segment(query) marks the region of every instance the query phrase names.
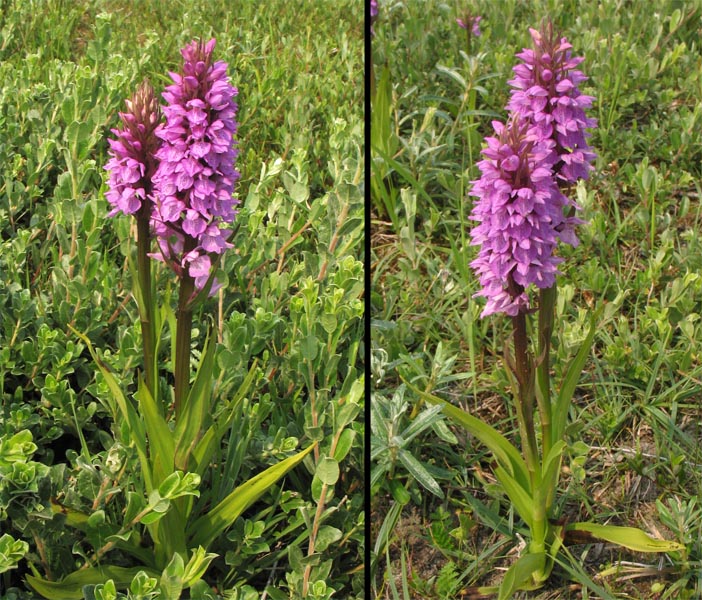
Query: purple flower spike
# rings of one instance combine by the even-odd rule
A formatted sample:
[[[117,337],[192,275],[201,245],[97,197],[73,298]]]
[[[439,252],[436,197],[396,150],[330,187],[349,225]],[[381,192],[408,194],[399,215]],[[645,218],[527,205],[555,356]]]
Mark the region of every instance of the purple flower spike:
[[[459,26],[460,27],[467,30],[470,27],[472,35],[475,37],[479,37],[481,34],[479,27],[479,24],[482,19],[482,16],[472,16],[467,12],[463,19],[461,18],[457,18],[456,21]]]
[[[529,311],[528,287],[532,284],[541,289],[552,287],[558,272],[557,266],[562,260],[552,254],[559,240],[574,245],[578,239],[570,232],[579,219],[565,216],[564,209],[575,206],[560,190],[554,177],[555,141],[541,137],[539,129],[513,117],[507,125],[494,121],[493,127],[497,136],[486,138],[487,146],[482,152],[484,159],[477,163],[482,177],[474,182],[470,195],[478,197],[470,219],[479,222],[471,231],[471,244],[480,246],[479,255],[470,263],[479,278],[482,289],[475,295],[487,297],[487,304],[480,317],[502,312],[512,316]]]
[[[370,0],[370,11],[371,33],[374,37],[373,23],[377,20],[378,14],[378,7],[377,0]]]
[[[151,191],[151,179],[156,169],[157,161],[155,157],[160,141],[157,137],[160,126],[161,112],[155,93],[149,82],[145,80],[131,99],[126,101],[127,112],[119,113],[123,127],[110,130],[117,138],[108,140],[110,147],[108,152],[110,159],[104,168],[109,171],[108,188],[106,198],[112,207],[107,216],[113,216],[119,213],[136,214],[142,207],[142,203],[146,201],[145,211],[150,215]]]
[[[168,105],[162,110],[166,116],[166,125],[156,133],[163,143],[155,156],[161,161],[154,177],[157,199],[153,215],[153,226],[162,253],[154,257],[163,260],[180,276],[187,275],[193,278],[197,289],[203,289],[215,258],[232,245],[227,241],[239,201],[233,197],[234,186],[240,175],[234,166],[238,153],[234,137],[237,130],[235,97],[239,91],[230,84],[226,74],[227,64],[221,61],[212,63],[212,52],[216,43],[213,39],[205,43],[193,41],[181,51],[184,61],[182,74],[170,73],[173,82],[162,95]]]
[[[586,141],[591,136],[585,129],[597,126],[596,119],[586,117],[584,109],[591,107],[594,97],[581,94],[578,85],[588,79],[576,67],[583,61],[583,57],[571,57],[571,46],[564,37],[559,39],[554,35],[552,24],[548,23],[540,32],[530,28],[534,49],[525,49],[516,55],[523,62],[514,67],[515,78],[509,82],[513,88],[507,109],[538,127],[541,136],[552,139],[557,143],[554,150],[558,157],[555,167],[557,177],[567,185],[575,183],[579,179],[587,179],[596,155]]]

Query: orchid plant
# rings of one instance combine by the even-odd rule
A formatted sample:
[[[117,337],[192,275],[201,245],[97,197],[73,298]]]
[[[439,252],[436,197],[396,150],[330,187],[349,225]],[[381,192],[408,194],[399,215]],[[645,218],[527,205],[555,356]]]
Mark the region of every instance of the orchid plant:
[[[123,444],[134,446],[140,462],[143,490],[129,491],[123,526],[106,537],[104,544],[76,571],[57,583],[33,575],[26,578],[35,591],[48,599],[82,598],[81,587],[112,579],[119,588],[127,585],[142,571],[171,583],[176,572],[181,590],[197,585],[215,555],[206,549],[257,499],[309,453],[314,444],[247,480],[217,503],[195,503],[201,481],[256,376],[255,363],[238,391],[232,398],[215,403],[212,396],[215,344],[213,335],[208,335],[195,373],[190,372],[193,310],[220,287],[223,275],[217,268],[223,253],[232,246],[233,226],[237,211],[234,190],[239,174],[234,165],[237,157],[236,89],[229,81],[226,62],[212,60],[215,39],[191,42],[182,50],[183,72],[170,74],[173,83],[162,93],[167,105],[162,108],[151,85],[146,80],[126,104],[121,127],[111,131],[107,199],[112,208],[109,215],[133,215],[136,220],[136,261],[129,260],[133,276],[133,294],[139,310],[143,343],[143,373],[139,373],[135,401],[128,397],[85,335],[73,330],[89,349],[113,396],[106,401]],[[168,293],[157,293],[153,275],[155,264],[164,263],[175,275],[178,288],[177,308],[173,311]],[[173,388],[164,387],[159,358],[168,327],[172,342]],[[103,558],[114,548],[135,557],[142,567],[126,568],[103,564]],[[58,505],[55,509],[65,513],[68,525],[81,529],[89,517]],[[147,530],[155,549],[149,553],[140,544],[142,528]]]
[[[444,406],[444,411],[490,450],[495,459],[494,474],[531,535],[528,545],[517,561],[508,569],[499,588],[479,588],[479,594],[497,593],[500,600],[507,600],[518,590],[539,589],[549,577],[562,544],[570,537],[582,540],[602,540],[640,552],[664,552],[682,549],[679,543],[655,539],[637,528],[568,521],[553,513],[564,451],[568,447],[565,432],[573,394],[595,335],[596,313],[592,318],[589,332],[561,379],[559,390],[552,389],[549,357],[557,289],[556,278],[561,260],[555,253],[559,242],[577,246],[576,227],[584,222],[575,216],[580,207],[568,196],[577,182],[588,178],[595,155],[588,143],[588,130],[597,122],[584,114],[594,99],[581,93],[578,86],[587,79],[577,67],[585,59],[572,56],[568,40],[555,34],[550,21],[537,30],[530,29],[533,46],[516,55],[522,62],[515,67],[507,123],[493,122],[494,136],[488,137],[478,166],[481,174],[469,193],[477,198],[471,217],[477,223],[472,232],[472,245],[480,246],[478,254],[471,264],[482,286],[477,295],[487,298],[481,317],[504,313],[512,319],[514,351],[505,350],[505,363],[512,386],[521,446],[516,446],[493,427],[436,396],[413,388],[424,400]],[[538,312],[535,340],[530,344],[528,322]],[[538,289],[538,303],[533,303]]]
[[[479,25],[483,17],[471,15],[471,11],[467,10],[459,17],[455,19],[458,26],[466,31],[466,51],[469,56],[471,53],[472,39],[479,37],[481,33]]]

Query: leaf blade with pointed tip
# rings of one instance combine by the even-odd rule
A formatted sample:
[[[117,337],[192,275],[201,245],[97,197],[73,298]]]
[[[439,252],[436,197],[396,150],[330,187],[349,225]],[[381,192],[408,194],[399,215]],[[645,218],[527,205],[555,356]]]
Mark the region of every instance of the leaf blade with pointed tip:
[[[276,482],[299,463],[311,452],[316,444],[312,444],[307,448],[258,474],[240,485],[211,510],[190,524],[187,533],[190,538],[190,547],[201,545],[206,548],[228,527],[236,520],[242,512]]]
[[[543,570],[546,558],[545,553],[527,553],[522,555],[506,572],[499,588],[498,600],[509,600],[517,590],[531,590],[538,589],[542,585],[533,582],[533,574]]]
[[[566,531],[585,532],[594,538],[616,544],[637,552],[666,552],[682,550],[686,547],[677,542],[657,539],[652,537],[640,529],[632,527],[609,525],[604,525],[586,522],[578,522],[566,525]]]

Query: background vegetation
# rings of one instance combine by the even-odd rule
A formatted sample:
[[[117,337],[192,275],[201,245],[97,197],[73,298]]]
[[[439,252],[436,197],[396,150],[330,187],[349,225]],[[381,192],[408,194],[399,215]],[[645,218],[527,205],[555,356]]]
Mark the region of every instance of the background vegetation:
[[[210,324],[218,334],[215,397],[231,397],[254,361],[258,361],[255,383],[201,490],[201,502],[215,502],[245,479],[318,439],[322,453],[310,456],[241,517],[212,550],[219,555],[204,579],[226,598],[299,598],[306,580],[308,598],[363,597],[362,385],[363,93],[363,14],[360,2],[237,2],[88,0],[80,2],[2,0],[0,8],[0,470],[0,564],[0,598],[28,598],[23,578],[30,570],[54,581],[81,565],[123,513],[127,494],[138,475],[136,457],[103,405],[109,393],[84,344],[68,330],[69,325],[88,336],[126,391],[133,392],[140,353],[140,330],[125,259],[135,241],[127,218],[105,219],[106,138],[119,121],[117,113],[145,75],[159,91],[168,83],[167,71],[181,68],[180,48],[196,37],[217,39],[214,59],[227,61],[232,82],[239,90],[239,197],[242,201],[235,246],[223,260],[230,281],[196,316],[195,359]],[[65,525],[70,510],[95,515],[81,531]],[[113,551],[105,558],[110,564],[128,565],[129,558]],[[319,470],[324,454],[334,463],[339,467]],[[168,288],[169,274],[161,270],[160,289]],[[10,436],[29,431],[31,443]]]
[[[602,2],[503,0],[499,2],[380,1],[373,42],[374,100],[372,120],[371,328],[373,389],[371,494],[373,598],[469,598],[471,586],[493,583],[519,552],[522,526],[495,485],[484,449],[445,421],[435,408],[424,408],[401,383],[402,379],[445,396],[513,435],[516,424],[501,358],[509,333],[509,319],[479,319],[483,301],[472,297],[478,285],[469,265],[477,250],[468,245],[472,202],[466,191],[479,174],[475,164],[492,119],[504,119],[516,52],[530,44],[529,29],[548,16],[586,60],[580,67],[590,78],[582,90],[597,98],[589,115],[599,119],[591,141],[599,156],[592,178],[577,189],[577,200],[583,208],[579,248],[563,247],[553,368],[557,380],[586,332],[590,312],[604,306],[593,351],[582,377],[570,420],[570,447],[559,497],[564,518],[633,525],[685,544],[686,551],[655,559],[596,545],[571,545],[572,561],[556,568],[551,587],[529,598],[696,598],[702,594],[702,529],[700,524],[702,389],[702,246],[700,242],[702,151],[702,9],[697,2],[607,0]],[[466,32],[455,24],[465,11],[482,16],[480,36],[467,48]]]

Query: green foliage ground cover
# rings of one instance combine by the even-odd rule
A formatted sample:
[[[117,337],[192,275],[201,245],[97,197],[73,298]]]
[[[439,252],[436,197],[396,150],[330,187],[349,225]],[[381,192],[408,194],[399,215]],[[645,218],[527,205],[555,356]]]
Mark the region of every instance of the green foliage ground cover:
[[[558,378],[586,334],[591,311],[603,307],[593,352],[585,368],[570,417],[569,447],[560,500],[566,518],[636,526],[684,544],[687,550],[657,560],[596,545],[571,545],[572,562],[557,567],[551,588],[529,597],[694,598],[702,594],[702,532],[700,525],[702,394],[702,291],[700,234],[702,175],[702,65],[700,50],[702,9],[697,2],[516,2],[380,1],[373,42],[373,72],[376,89],[372,115],[371,328],[373,389],[371,494],[373,598],[468,598],[471,586],[489,583],[518,556],[522,526],[492,479],[488,457],[477,443],[451,427],[435,408],[423,407],[401,379],[450,399],[512,436],[516,425],[501,356],[509,333],[509,319],[479,319],[483,301],[471,298],[478,286],[469,264],[477,250],[468,245],[472,202],[466,191],[479,174],[475,164],[492,119],[504,119],[515,53],[530,44],[528,30],[549,15],[585,61],[580,68],[590,77],[582,90],[596,99],[590,115],[600,121],[590,141],[599,156],[591,179],[576,191],[586,225],[580,228],[580,247],[563,247],[552,373]],[[466,49],[466,34],[454,21],[467,10],[483,17],[480,36]]]
[[[232,397],[254,363],[254,383],[199,489],[203,506],[216,504],[241,482],[317,440],[319,448],[235,522],[209,549],[218,555],[205,574],[209,598],[363,598],[362,372],[363,208],[363,25],[361,3],[265,3],[121,1],[25,2],[0,2],[0,449],[0,598],[31,598],[23,578],[30,573],[56,581],[82,565],[122,521],[129,493],[140,489],[137,456],[107,409],[109,392],[84,343],[69,327],[84,334],[128,395],[135,392],[141,349],[139,321],[125,257],[135,249],[132,222],[126,218],[106,219],[105,174],[108,129],[118,125],[117,113],[145,75],[160,89],[169,82],[165,74],[180,67],[179,49],[194,38],[217,38],[216,59],[227,61],[232,82],[239,90],[239,197],[242,203],[234,249],[223,260],[229,282],[194,318],[193,365],[197,362],[209,324],[217,334],[214,396],[222,401]],[[176,598],[180,595],[137,580],[129,598]],[[115,550],[101,558],[102,565],[132,568],[134,559]],[[117,598],[110,584],[85,589],[86,598]],[[168,290],[169,272],[160,270],[159,288]],[[146,536],[141,541],[147,555],[151,541]]]

